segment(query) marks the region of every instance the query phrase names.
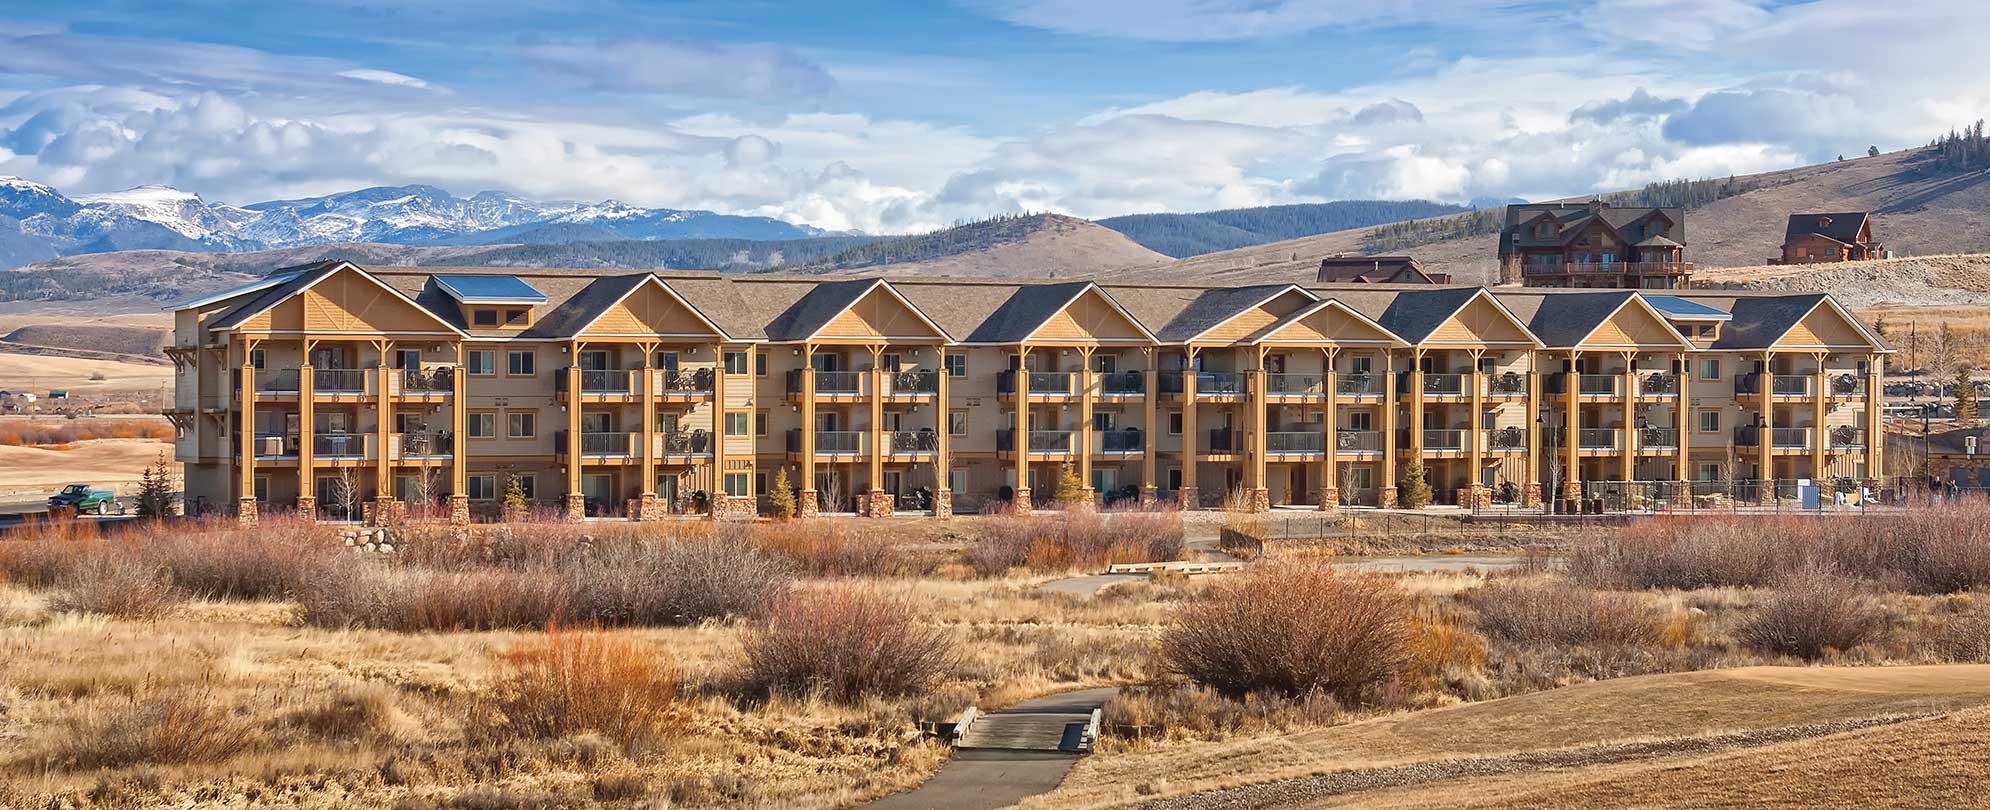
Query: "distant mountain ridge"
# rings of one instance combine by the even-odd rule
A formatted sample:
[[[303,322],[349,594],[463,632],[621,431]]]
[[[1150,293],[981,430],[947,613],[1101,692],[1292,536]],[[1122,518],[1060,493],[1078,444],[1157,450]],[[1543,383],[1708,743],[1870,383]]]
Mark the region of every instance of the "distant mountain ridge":
[[[767,217],[720,214],[708,211],[634,207],[611,199],[591,204],[568,201],[537,201],[498,191],[483,191],[465,198],[428,185],[382,186],[330,195],[235,206],[207,202],[196,194],[164,186],[142,186],[124,191],[69,197],[50,186],[16,177],[0,177],[0,270],[60,257],[128,250],[171,250],[189,252],[234,252],[351,242],[417,246],[485,245],[548,242],[699,239],[797,240],[832,235],[826,230]]]
[[[1097,220],[1099,224],[1119,232],[1149,249],[1176,259],[1337,231],[1469,211],[1467,207],[1420,200],[1398,201],[1352,200],[1312,204],[1296,204],[1178,214],[1133,214]]]

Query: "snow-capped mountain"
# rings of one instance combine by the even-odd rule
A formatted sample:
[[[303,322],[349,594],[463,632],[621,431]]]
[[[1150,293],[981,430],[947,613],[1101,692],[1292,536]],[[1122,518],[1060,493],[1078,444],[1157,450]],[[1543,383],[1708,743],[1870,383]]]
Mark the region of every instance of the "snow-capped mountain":
[[[463,198],[429,185],[368,188],[319,197],[261,202],[239,207],[209,202],[197,195],[165,186],[143,186],[123,191],[67,197],[48,185],[17,178],[0,176],[0,269],[56,256],[147,248],[208,252],[230,252],[342,242],[370,242],[403,245],[470,245],[520,243],[565,243],[588,240],[661,240],[699,238],[796,239],[827,235],[820,229],[765,217],[725,215],[706,211],[640,208],[609,199],[592,205],[569,201],[537,201],[498,191],[485,191]]]

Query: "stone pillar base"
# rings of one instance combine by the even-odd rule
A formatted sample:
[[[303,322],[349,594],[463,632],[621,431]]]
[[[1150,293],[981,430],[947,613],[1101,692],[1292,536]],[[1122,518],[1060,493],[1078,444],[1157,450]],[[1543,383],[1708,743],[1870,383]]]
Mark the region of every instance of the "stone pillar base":
[[[259,512],[257,499],[250,497],[237,499],[236,514],[239,524],[251,526],[257,525],[259,521]]]
[[[1028,487],[1019,487],[1014,489],[1012,505],[1015,512],[1026,514],[1033,511],[1032,490]]]
[[[637,500],[637,509],[633,516],[637,521],[656,521],[666,519],[668,515],[668,505],[653,492],[645,492]]]
[[[1391,486],[1386,486],[1379,489],[1378,494],[1378,507],[1388,509],[1396,508],[1399,504],[1397,487]]]
[[[391,497],[383,496],[378,496],[368,505],[366,522],[370,525],[379,526],[384,526],[395,522],[403,516],[405,511],[402,504]]]
[[[1523,486],[1520,494],[1521,500],[1520,505],[1524,507],[1535,507],[1540,505],[1542,501],[1543,485],[1539,482],[1530,482]]]
[[[817,490],[811,489],[804,489],[799,492],[797,500],[797,518],[813,518],[818,516],[820,512],[820,500]]]
[[[715,519],[734,520],[750,520],[757,517],[757,507],[755,499],[749,496],[732,496],[719,494],[713,496],[711,503],[711,517]]]
[[[1247,502],[1245,506],[1247,512],[1255,514],[1268,512],[1270,508],[1269,491],[1265,488],[1255,488],[1249,492]]]
[[[864,515],[871,517],[889,517],[895,513],[895,496],[890,492],[879,490],[871,490],[865,494],[863,506]]]
[[[1068,504],[1069,508],[1084,510],[1092,510],[1097,508],[1098,504],[1097,493],[1095,489],[1089,486],[1081,489],[1077,497]]]
[[[1194,510],[1200,507],[1199,487],[1185,486],[1178,493],[1178,505],[1183,510]]]
[[[565,514],[565,522],[576,523],[584,522],[586,517],[585,498],[581,493],[571,493],[564,496]]]
[[[1332,510],[1339,506],[1340,494],[1338,487],[1328,486],[1318,491],[1318,508],[1322,511]]]
[[[1461,507],[1472,509],[1483,509],[1490,508],[1492,501],[1492,491],[1486,486],[1476,484],[1468,487],[1460,488],[1456,491],[1457,504]]]
[[[471,524],[470,505],[470,500],[467,494],[461,495],[451,495],[449,499],[449,514],[448,521],[450,526],[467,526]]]
[[[1147,485],[1141,487],[1139,491],[1138,500],[1139,505],[1144,508],[1151,508],[1158,502],[1158,487],[1153,485]]]
[[[641,498],[627,498],[625,501],[625,516],[628,520],[636,522],[643,520],[641,509]]]
[[[1565,480],[1562,486],[1562,498],[1567,499],[1580,499],[1582,496],[1582,489],[1580,481],[1570,480]]]
[[[952,491],[948,489],[938,489],[933,492],[932,499],[933,516],[940,518],[949,518],[953,516],[953,504]]]
[[[318,502],[316,496],[306,495],[301,495],[297,498],[296,509],[298,517],[308,523],[315,523],[317,519]]]

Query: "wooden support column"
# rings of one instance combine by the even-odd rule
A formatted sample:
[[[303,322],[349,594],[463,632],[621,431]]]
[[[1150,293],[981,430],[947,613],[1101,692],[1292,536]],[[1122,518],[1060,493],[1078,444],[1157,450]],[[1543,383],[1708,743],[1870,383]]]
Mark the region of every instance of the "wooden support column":
[[[1424,350],[1414,349],[1412,353],[1409,377],[1410,400],[1409,411],[1409,444],[1413,463],[1421,464],[1425,445],[1423,433],[1424,427],[1424,373],[1422,369],[1422,362],[1426,355]]]
[[[1253,351],[1253,367],[1247,375],[1245,394],[1247,398],[1248,426],[1246,451],[1248,498],[1247,510],[1253,512],[1269,511],[1267,448],[1269,428],[1268,400],[1267,347],[1259,346]]]
[[[886,382],[882,359],[885,345],[872,345],[868,347],[872,359],[867,396],[870,426],[870,442],[864,514],[875,517],[888,516],[892,513],[892,503],[883,497],[892,493],[885,493],[883,486],[884,461],[888,444],[884,421],[884,407]]]
[[[1396,506],[1398,489],[1396,475],[1398,399],[1398,385],[1394,366],[1395,352],[1384,352],[1384,406],[1382,414],[1381,480],[1377,482],[1378,492],[1378,506],[1382,508],[1392,508]]]
[[[1763,351],[1763,370],[1758,378],[1762,425],[1759,436],[1758,455],[1759,464],[1757,477],[1762,480],[1771,481],[1775,480],[1774,445],[1774,395],[1773,352]],[[1769,497],[1774,497],[1775,490],[1772,483],[1768,491]]]
[[[315,371],[310,358],[316,342],[307,337],[302,342],[302,363],[299,368],[298,395],[299,430],[297,455],[299,460],[299,491],[298,512],[307,520],[314,520],[317,513],[315,461]]]
[[[935,415],[936,427],[934,464],[933,511],[936,517],[951,517],[953,492],[951,473],[951,384],[946,359],[947,355],[945,347],[936,347],[936,380]]]
[[[1337,394],[1336,365],[1339,347],[1325,347],[1323,351],[1323,364],[1322,383],[1324,398],[1323,429],[1323,454],[1321,466],[1321,484],[1319,488],[1319,509],[1324,510],[1333,509],[1338,505],[1339,497],[1337,455]]]
[[[1013,436],[1015,480],[1013,506],[1018,512],[1027,513],[1033,510],[1033,493],[1029,483],[1030,419],[1029,397],[1031,364],[1028,344],[1020,344],[1017,350],[1017,368],[1014,373],[1015,391]]]
[[[1619,387],[1623,397],[1622,412],[1623,430],[1620,440],[1620,479],[1627,482],[1634,480],[1637,452],[1641,442],[1636,429],[1638,391],[1635,367],[1636,352],[1621,352],[1624,364]]]
[[[1096,494],[1093,481],[1093,458],[1095,391],[1096,376],[1092,367],[1092,360],[1097,347],[1081,346],[1079,350],[1081,366],[1076,378],[1079,396],[1080,424],[1078,447],[1078,475],[1083,493],[1082,497],[1086,505],[1093,505]]]
[[[240,522],[252,524],[258,522],[260,505],[257,501],[255,490],[256,462],[256,429],[255,425],[256,405],[256,370],[252,363],[252,357],[257,341],[251,340],[243,342],[242,363],[239,370],[240,423],[238,429],[239,472],[237,503],[237,517]]]
[[[1197,376],[1195,362],[1199,349],[1189,345],[1185,350],[1185,366],[1182,372],[1182,409],[1183,417],[1182,446],[1182,487],[1179,493],[1182,509],[1186,510],[1200,508],[1199,486],[1196,467],[1199,442],[1197,420]]]
[[[570,347],[570,365],[566,368],[568,397],[567,410],[566,486],[564,497],[567,521],[578,522],[585,518],[585,499],[582,490],[582,433],[583,419],[582,373],[579,364],[579,358],[583,343],[575,341]]]
[[[1565,427],[1566,457],[1561,498],[1581,498],[1580,474],[1580,378],[1579,363],[1580,351],[1570,351],[1565,382]]]
[[[1812,459],[1811,479],[1818,484],[1827,475],[1828,461],[1828,439],[1826,427],[1829,401],[1829,382],[1825,372],[1828,353],[1818,352],[1813,354],[1815,367],[1811,383],[1813,408]]]
[[[1682,352],[1675,357],[1677,372],[1675,382],[1675,425],[1676,437],[1675,480],[1681,482],[1691,481],[1690,453],[1692,418],[1690,391],[1691,370],[1689,354]]]
[[[1524,413],[1528,414],[1527,425],[1527,487],[1523,494],[1523,499],[1534,499],[1526,505],[1539,505],[1548,501],[1553,495],[1543,492],[1544,476],[1544,462],[1548,457],[1543,443],[1544,427],[1553,427],[1547,423],[1552,411],[1549,403],[1543,397],[1540,364],[1545,355],[1539,351],[1530,351],[1528,358],[1528,389]]]
[[[454,344],[455,356],[451,379],[451,477],[449,521],[451,525],[467,526],[470,521],[467,481],[468,435],[468,420],[466,346],[460,341]]]
[[[1159,372],[1157,359],[1159,354],[1155,347],[1147,346],[1142,348],[1146,363],[1146,370],[1143,376],[1144,435],[1140,502],[1143,506],[1152,505],[1158,496],[1157,457],[1158,438],[1162,435],[1162,427],[1159,423],[1158,384]]]
[[[1877,480],[1880,486],[1885,486],[1887,480],[1883,442],[1885,435],[1883,416],[1884,390],[1884,355],[1871,354],[1867,356],[1868,371],[1865,410],[1865,456],[1868,478]]]
[[[725,514],[724,502],[729,498],[725,486],[726,464],[729,440],[725,429],[728,401],[729,375],[726,368],[724,343],[708,344],[714,358],[712,425],[711,429],[714,437],[711,469],[709,474],[711,514],[715,517]]]
[[[816,515],[820,509],[816,450],[817,436],[816,372],[813,361],[816,346],[811,343],[803,345],[802,354],[800,404],[801,426],[800,451],[801,501],[796,509],[799,515],[805,517]]]
[[[380,358],[377,374],[376,406],[377,410],[377,426],[376,511],[386,507],[386,503],[394,497],[393,485],[392,460],[398,447],[393,446],[394,408],[392,399],[393,373],[391,356],[394,346],[393,341],[376,341],[375,346]],[[376,514],[376,520],[385,521],[389,516]]]
[[[656,483],[658,459],[661,447],[658,437],[657,410],[659,379],[655,362],[659,343],[641,343],[637,346],[643,357],[638,377],[641,388],[640,404],[641,412],[639,420],[641,435],[638,448],[642,454],[639,473],[642,479],[638,491],[639,508],[630,517],[637,520],[647,520],[661,516],[657,501]]]
[[[1471,370],[1466,379],[1470,389],[1469,403],[1470,407],[1468,434],[1466,438],[1469,449],[1469,476],[1466,489],[1471,499],[1470,503],[1459,505],[1477,509],[1485,489],[1481,483],[1485,454],[1485,443],[1483,419],[1485,383],[1480,365],[1485,349],[1475,348],[1470,351]]]

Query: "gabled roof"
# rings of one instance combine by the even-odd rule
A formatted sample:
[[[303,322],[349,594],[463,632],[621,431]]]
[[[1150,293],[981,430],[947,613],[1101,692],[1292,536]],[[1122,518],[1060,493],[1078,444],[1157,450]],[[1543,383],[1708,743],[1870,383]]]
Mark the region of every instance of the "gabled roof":
[[[535,325],[527,331],[548,337],[572,337],[583,333],[611,309],[645,286],[652,284],[691,313],[714,334],[727,338],[731,337],[725,331],[652,273],[643,273],[635,275],[604,278],[587,288],[548,318]]]
[[[1350,282],[1389,283],[1394,282],[1417,283],[1441,283],[1435,274],[1427,272],[1415,258],[1407,256],[1339,256],[1322,258],[1316,281],[1320,283],[1346,283]]]
[[[1771,347],[1829,296],[1825,293],[1771,297],[1741,297],[1734,300],[1731,306],[1732,321],[1722,329],[1719,337],[1710,347],[1716,349],[1766,349]]]
[[[1524,321],[1513,315],[1507,307],[1483,288],[1475,287],[1448,287],[1431,290],[1408,290],[1395,294],[1385,311],[1374,320],[1390,332],[1399,336],[1412,345],[1424,342],[1437,329],[1481,295],[1485,295],[1492,304],[1513,319],[1524,333],[1528,331]]]
[[[1506,296],[1518,302],[1523,299],[1531,299],[1532,310],[1526,325],[1547,347],[1562,348],[1577,346],[1637,294],[1629,290],[1609,290],[1592,292]]]
[[[1088,291],[1094,290],[1149,340],[1159,341],[1148,329],[1107,292],[1091,280],[1041,285],[1025,285],[1016,289],[1013,294],[967,337],[965,343],[1020,343],[1029,339],[1056,315],[1075,303]]]
[[[1845,244],[1853,244],[1859,241],[1860,234],[1869,216],[1868,212],[1851,212],[1847,213],[1806,213],[1790,215],[1787,223],[1785,240],[1786,244],[1802,237],[1812,235],[1821,236]]]
[[[1244,339],[1246,345],[1256,345],[1269,341],[1272,336],[1291,325],[1326,309],[1336,309],[1382,333],[1393,347],[1405,347],[1409,344],[1403,338],[1352,307],[1333,299],[1317,301],[1266,326]]]
[[[817,284],[767,326],[767,336],[771,341],[806,340],[816,337],[838,317],[862,300],[874,290],[880,289],[907,308],[938,335],[951,341],[952,335],[883,278],[823,282]]]
[[[1164,325],[1156,334],[1160,340],[1167,342],[1191,342],[1248,311],[1264,305],[1289,292],[1296,292],[1311,300],[1317,301],[1319,297],[1295,284],[1266,284],[1241,287],[1208,289],[1197,296],[1193,303]]]
[[[234,309],[211,321],[207,327],[210,331],[225,331],[233,329],[343,270],[349,269],[401,300],[447,329],[462,336],[465,332],[449,320],[437,315],[434,308],[419,303],[402,291],[374,276],[363,268],[350,262],[340,260],[321,263],[312,269],[296,274],[286,281],[269,287]]]
[[[163,309],[171,311],[202,307],[221,302],[236,297],[259,292],[293,281],[300,277],[338,264],[337,260],[327,260],[276,270],[254,283],[220,291],[203,297],[169,305]]]

